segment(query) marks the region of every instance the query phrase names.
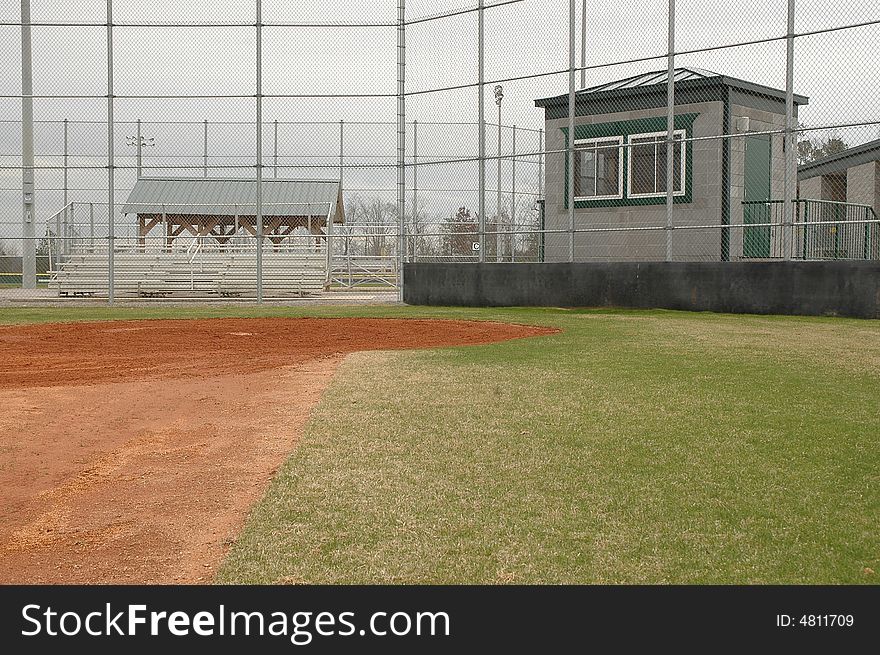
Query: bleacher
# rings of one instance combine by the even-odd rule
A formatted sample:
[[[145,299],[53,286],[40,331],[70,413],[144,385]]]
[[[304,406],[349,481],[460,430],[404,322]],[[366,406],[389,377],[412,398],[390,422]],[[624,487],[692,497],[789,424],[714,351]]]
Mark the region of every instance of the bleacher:
[[[220,252],[199,252],[194,256],[185,252],[164,253],[136,252],[116,252],[114,258],[114,294],[118,297],[202,297],[215,295],[225,297],[257,297],[257,272],[256,251]],[[263,297],[269,298],[300,297],[318,294],[325,290],[328,281],[326,254],[320,251],[310,250],[274,252],[267,249],[262,256]],[[108,254],[104,253],[71,254],[52,277],[48,286],[64,297],[107,297],[109,290],[109,271]]]

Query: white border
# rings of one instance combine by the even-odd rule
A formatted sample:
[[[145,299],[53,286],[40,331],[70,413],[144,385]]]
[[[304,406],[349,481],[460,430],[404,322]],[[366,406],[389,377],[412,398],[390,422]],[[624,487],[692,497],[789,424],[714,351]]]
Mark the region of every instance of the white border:
[[[577,154],[579,144],[597,144],[601,142],[615,141],[618,145],[618,154],[619,158],[618,171],[618,194],[614,195],[590,196],[574,196],[575,202],[584,201],[617,200],[623,199],[623,175],[624,167],[623,163],[624,155],[623,149],[624,140],[624,136],[610,136],[606,137],[593,137],[585,139],[578,139],[574,140],[575,150]],[[576,180],[576,175],[572,175],[572,179]],[[587,148],[580,148],[581,151]],[[605,146],[606,148],[611,146]]]
[[[644,144],[633,144],[632,140],[653,137],[664,137],[663,142],[668,134],[667,130],[662,132],[632,134],[627,136],[629,153],[627,160],[627,198],[639,199],[640,198],[651,198],[664,197],[667,195],[667,191],[648,193],[633,193],[631,188],[632,184],[632,148],[636,145],[646,145]],[[680,163],[680,168],[682,187],[680,191],[673,191],[673,196],[684,196],[686,191],[687,184],[686,175],[686,161],[687,157],[686,134],[686,130],[682,129],[673,131],[673,135],[681,135],[682,155]],[[655,176],[656,174],[656,163],[655,161]]]

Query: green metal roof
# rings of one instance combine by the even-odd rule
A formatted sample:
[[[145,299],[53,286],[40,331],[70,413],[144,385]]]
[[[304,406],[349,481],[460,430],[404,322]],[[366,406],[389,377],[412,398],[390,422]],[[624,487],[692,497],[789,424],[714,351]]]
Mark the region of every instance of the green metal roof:
[[[223,216],[252,215],[256,212],[256,179],[204,178],[170,178],[139,178],[123,206],[122,213],[158,214],[164,211],[169,214]],[[344,223],[344,211],[341,192],[341,183],[337,180],[298,180],[270,178],[262,181],[263,216],[304,216],[325,217],[332,214],[334,223]]]
[[[592,97],[607,99],[618,96],[622,98],[636,94],[661,94],[665,96],[668,77],[668,70],[663,70],[640,74],[576,91],[576,97],[587,99]],[[785,91],[743,80],[700,68],[688,67],[681,67],[674,70],[673,79],[677,89],[688,89],[720,85],[735,88],[748,93],[785,100]],[[557,96],[535,100],[536,106],[543,107],[568,103],[568,93]],[[795,94],[794,99],[795,104],[806,105],[810,101],[807,97]]]

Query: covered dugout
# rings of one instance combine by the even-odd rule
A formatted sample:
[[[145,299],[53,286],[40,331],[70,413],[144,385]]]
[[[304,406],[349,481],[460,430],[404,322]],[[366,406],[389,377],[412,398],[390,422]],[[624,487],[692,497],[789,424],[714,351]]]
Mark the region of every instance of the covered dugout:
[[[257,188],[255,179],[192,178],[139,178],[122,209],[123,214],[137,216],[139,247],[145,248],[148,235],[157,228],[164,237],[163,250],[173,250],[177,238],[213,238],[220,246],[228,246],[233,238],[239,236],[256,236],[256,220]],[[263,236],[276,246],[282,243],[300,227],[319,238],[324,237],[334,224],[342,224],[345,220],[341,184],[338,180],[295,180],[271,178],[262,181]]]

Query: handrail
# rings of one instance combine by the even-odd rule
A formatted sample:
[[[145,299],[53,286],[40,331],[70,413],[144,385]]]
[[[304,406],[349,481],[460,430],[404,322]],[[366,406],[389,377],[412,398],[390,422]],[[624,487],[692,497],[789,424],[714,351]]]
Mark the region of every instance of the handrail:
[[[191,278],[191,290],[195,290],[194,260],[202,250],[202,241],[200,235],[196,235],[193,242],[187,250],[186,253],[188,256],[188,262]]]
[[[197,251],[201,248],[201,244],[198,234],[193,239],[193,240],[187,248],[184,254],[190,255],[194,250]]]
[[[853,203],[845,201],[838,201],[822,199],[801,198],[791,200],[794,204],[811,203],[816,203],[841,206],[848,206],[869,209],[873,212],[873,207],[867,204]],[[786,201],[778,199],[769,199],[767,200],[740,201],[744,205],[763,205],[782,204]]]
[[[61,224],[62,218],[67,216],[68,210],[72,217],[75,203],[72,200],[60,210],[51,215],[46,221],[46,233],[45,237],[47,241],[49,252],[48,252],[50,271],[54,273],[60,270],[62,251],[63,253],[64,240],[58,228]],[[53,238],[50,228],[52,224],[56,225],[55,234]],[[65,217],[64,219],[65,227],[67,222]],[[54,244],[54,258],[53,255],[53,242]]]

